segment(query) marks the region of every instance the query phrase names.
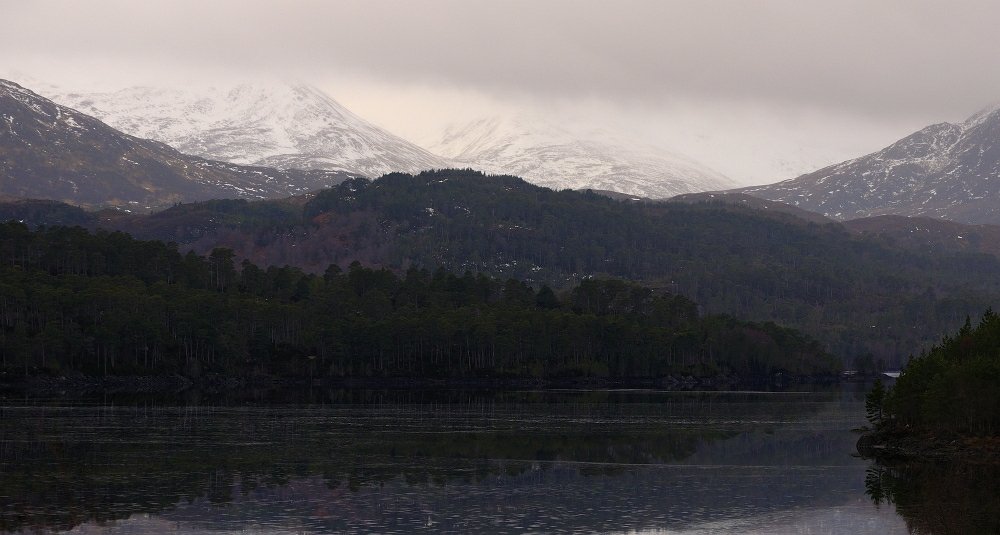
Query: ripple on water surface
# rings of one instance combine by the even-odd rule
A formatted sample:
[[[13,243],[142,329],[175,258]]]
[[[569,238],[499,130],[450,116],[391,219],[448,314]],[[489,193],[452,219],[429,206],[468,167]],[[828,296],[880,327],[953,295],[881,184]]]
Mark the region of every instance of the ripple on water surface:
[[[905,525],[889,505],[876,508],[864,493],[867,462],[851,457],[856,436],[848,430],[863,423],[863,402],[856,392],[828,390],[792,393],[602,392],[471,394],[367,394],[327,392],[314,393],[307,404],[143,399],[92,402],[87,400],[21,400],[0,406],[0,527],[7,531],[71,531],[81,533],[412,533],[417,532],[560,533],[906,533]]]

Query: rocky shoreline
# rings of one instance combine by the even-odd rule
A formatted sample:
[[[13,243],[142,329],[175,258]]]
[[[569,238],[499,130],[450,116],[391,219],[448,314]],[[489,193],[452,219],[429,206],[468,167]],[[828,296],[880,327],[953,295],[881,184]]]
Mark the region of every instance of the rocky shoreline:
[[[255,388],[323,388],[346,389],[493,389],[501,390],[542,389],[645,388],[674,390],[697,389],[723,389],[758,387],[783,387],[799,384],[831,384],[841,381],[836,377],[803,377],[783,375],[758,377],[741,377],[722,375],[710,377],[698,377],[681,375],[658,378],[623,378],[579,377],[561,378],[477,377],[426,378],[420,377],[330,377],[320,379],[268,377],[264,376],[239,378],[219,376],[193,378],[175,375],[174,376],[30,377],[19,380],[0,382],[0,389],[22,391],[33,393],[96,392],[150,393],[157,392],[179,392],[187,390],[221,391]]]
[[[952,461],[956,460],[995,464],[1000,463],[1000,437],[979,437],[937,432],[904,426],[871,430],[865,430],[857,442],[857,451],[862,457],[888,463],[902,461]]]

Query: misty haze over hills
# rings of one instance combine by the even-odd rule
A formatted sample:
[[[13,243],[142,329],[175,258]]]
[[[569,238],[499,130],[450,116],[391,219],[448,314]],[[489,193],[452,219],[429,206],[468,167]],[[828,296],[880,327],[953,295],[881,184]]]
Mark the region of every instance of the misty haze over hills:
[[[55,200],[91,208],[105,206],[145,211],[181,202],[219,198],[267,199],[305,193],[340,183],[353,175],[337,171],[292,169],[284,171],[262,167],[244,166],[186,155],[162,143],[125,134],[88,115],[55,103],[12,82],[0,80],[0,170],[0,194]]]
[[[446,129],[437,143],[428,147],[434,152],[453,159],[457,163],[487,172],[513,174],[535,184],[556,189],[582,189],[609,190],[652,198],[665,198],[685,193],[732,188],[735,182],[700,163],[657,147],[640,145],[631,140],[623,139],[605,131],[573,132],[544,122],[523,117],[493,117]]]
[[[281,169],[310,169],[340,170],[372,177],[395,171],[411,172],[448,166],[448,162],[363,120],[314,87],[300,83],[253,83],[227,88],[209,88],[203,89],[139,86],[108,92],[78,92],[46,84],[40,84],[39,92],[64,105],[94,116],[113,127],[135,136],[163,142],[184,153],[246,165],[266,166]]]
[[[1000,225],[1000,106],[990,106],[960,124],[938,123],[922,129],[877,152],[772,185],[745,188],[739,191],[761,198],[783,202],[839,220],[846,220],[879,215],[927,216],[970,224],[991,223]]]
[[[331,170],[375,178],[389,172],[415,172],[427,169],[467,167],[495,174],[511,174],[552,189],[596,189],[655,199],[702,192],[733,191],[787,204],[839,220],[878,215],[921,215],[972,223],[1000,223],[999,185],[991,186],[1000,172],[1000,112],[994,106],[959,124],[943,123],[929,126],[881,151],[771,185],[736,189],[739,184],[710,168],[682,155],[606,130],[555,124],[541,117],[511,114],[498,115],[447,127],[423,148],[390,133],[356,116],[320,90],[303,83],[261,82],[218,88],[139,86],[111,91],[72,91],[55,85],[31,81],[56,101],[94,116],[131,135],[162,142],[182,152],[210,159],[278,169]]]
[[[1000,49],[1000,2],[607,1],[445,0],[166,1],[0,1],[0,532],[449,532],[664,532],[908,534],[997,533],[1000,504],[1000,148],[1000,107],[982,108],[1000,97],[1000,69],[988,51]]]
[[[375,178],[389,172],[406,172],[453,167],[470,167],[492,173],[518,175],[535,184],[558,189],[603,189],[654,198],[664,198],[679,194],[737,187],[737,183],[696,161],[655,146],[641,146],[606,132],[573,132],[539,120],[494,117],[447,129],[426,150],[359,118],[320,90],[303,83],[266,82],[207,89],[138,86],[112,91],[80,91],[20,77],[22,81],[58,103],[87,113],[126,133],[166,143],[184,153],[228,162],[288,169],[319,169],[345,171]]]

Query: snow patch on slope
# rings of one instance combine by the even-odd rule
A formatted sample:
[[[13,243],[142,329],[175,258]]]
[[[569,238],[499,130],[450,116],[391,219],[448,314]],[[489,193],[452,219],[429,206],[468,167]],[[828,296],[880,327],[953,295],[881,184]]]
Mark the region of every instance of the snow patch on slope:
[[[393,171],[412,172],[448,166],[448,162],[361,119],[322,92],[305,83],[245,83],[231,87],[185,88],[139,86],[105,92],[73,92],[53,85],[37,84],[39,92],[56,102],[94,116],[114,127],[132,135],[162,142],[188,154],[246,165],[256,165],[288,169],[315,169],[338,170],[374,177]]]
[[[878,215],[932,216],[971,224],[1000,222],[1000,119],[1000,106],[990,106],[960,124],[940,123],[926,127],[877,152],[786,181],[767,186],[744,188],[742,192],[771,200],[784,202],[841,220]]]
[[[246,165],[256,165],[287,169],[320,169],[344,171],[374,178],[393,171],[413,173],[433,168],[469,167],[486,172],[519,176],[530,182],[555,189],[601,189],[654,198],[665,198],[680,194],[733,188],[739,185],[698,162],[662,148],[593,128],[574,128],[561,122],[548,122],[532,117],[494,117],[458,126],[453,125],[422,148],[385,131],[356,116],[320,90],[302,83],[260,82],[229,86],[138,86],[122,89],[92,88],[77,91],[31,79],[31,86],[52,100],[98,118],[116,128],[134,136],[163,142],[183,153]]]
[[[497,116],[474,121],[465,125],[448,127],[428,149],[463,165],[492,173],[517,175],[530,182],[555,189],[602,189],[653,198],[666,198],[680,194],[734,188],[737,184],[721,174],[695,161],[658,147],[647,145],[600,130],[575,131],[523,117],[501,117]]]

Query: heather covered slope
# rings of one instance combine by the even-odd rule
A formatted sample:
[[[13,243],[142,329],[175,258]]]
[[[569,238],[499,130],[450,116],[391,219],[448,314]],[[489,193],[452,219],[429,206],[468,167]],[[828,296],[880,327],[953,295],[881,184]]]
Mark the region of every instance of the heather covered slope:
[[[742,193],[720,192],[704,192],[679,195],[665,200],[667,202],[700,203],[711,203],[735,205],[758,210],[762,213],[768,212],[789,214],[803,220],[821,224],[831,223],[835,221],[818,213],[808,211],[786,203],[767,200]]]
[[[944,252],[981,252],[1000,256],[1000,226],[988,224],[968,225],[945,220],[923,217],[887,216],[877,216],[843,222],[844,227],[853,233],[875,235],[891,240],[898,246],[933,254]]]
[[[970,225],[942,219],[920,216],[883,215],[847,220],[839,223],[848,231],[859,236],[877,237],[894,246],[928,254],[963,252],[972,253],[984,252],[1000,257],[1000,226],[991,224]],[[755,209],[759,215],[789,214],[797,218],[822,224],[834,222],[829,218],[785,203],[767,200],[741,193],[707,192],[704,193],[680,195],[667,200],[668,202],[709,203]],[[647,199],[641,199],[642,202],[663,202]],[[626,196],[614,196],[620,200],[629,198]]]

